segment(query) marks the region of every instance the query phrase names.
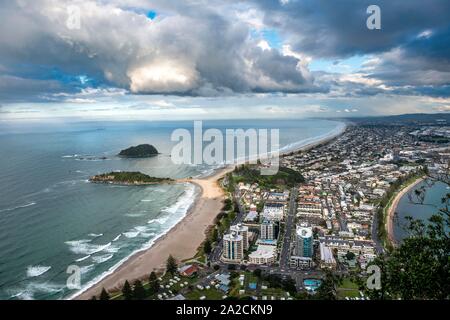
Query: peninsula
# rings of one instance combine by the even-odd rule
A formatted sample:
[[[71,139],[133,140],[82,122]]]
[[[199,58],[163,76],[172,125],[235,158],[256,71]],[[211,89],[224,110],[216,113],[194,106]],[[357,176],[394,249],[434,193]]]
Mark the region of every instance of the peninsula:
[[[149,176],[140,172],[109,172],[111,173],[106,173],[94,176],[89,179],[90,182],[97,183],[113,184],[122,185],[148,185],[152,184],[173,182],[175,180],[168,178],[161,178]]]

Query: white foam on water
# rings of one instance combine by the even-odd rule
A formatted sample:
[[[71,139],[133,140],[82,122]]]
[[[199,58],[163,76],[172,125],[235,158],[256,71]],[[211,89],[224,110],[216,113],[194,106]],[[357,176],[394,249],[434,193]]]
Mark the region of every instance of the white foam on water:
[[[146,223],[150,224],[157,223],[161,225],[167,222],[170,217],[169,215],[165,215],[167,216],[163,216],[159,218],[151,219]]]
[[[119,234],[119,235],[115,237],[112,241],[113,242],[117,241],[118,239],[119,241],[119,237],[120,238],[122,234]]]
[[[109,260],[113,257],[114,254],[104,254],[106,255],[94,256],[93,255],[92,259],[95,263],[99,264],[105,262]]]
[[[136,226],[134,229],[140,232],[144,232],[147,231],[148,228],[145,226]]]
[[[98,237],[103,236],[103,233],[98,234],[92,233],[88,234],[88,236],[94,237]]]
[[[15,210],[28,207],[36,205],[36,202],[30,202],[30,203],[22,205],[9,208],[1,209],[0,212],[12,211]]]
[[[148,238],[156,235],[156,233],[152,232],[151,233],[141,232],[139,236],[141,237]]]
[[[90,265],[80,267],[80,270],[81,274],[85,274],[93,270],[95,266],[94,264]]]
[[[197,187],[193,184],[185,183],[186,189],[184,193],[174,205],[179,209],[177,213],[180,213],[171,221],[171,225],[162,232],[155,237],[151,239],[140,248],[132,252],[126,257],[122,259],[103,273],[94,278],[85,285],[82,289],[68,297],[65,299],[70,299],[82,293],[106,277],[111,274],[124,263],[132,256],[137,253],[149,249],[158,239],[162,237],[166,234],[179,222],[183,219],[194,202],[196,197]],[[181,204],[185,204],[182,209]]]
[[[155,200],[150,199],[144,199],[140,201],[143,202],[151,202]]]
[[[134,238],[138,236],[139,232],[140,231],[130,231],[128,232],[124,232],[123,235],[128,238]]]
[[[128,217],[134,217],[132,218],[137,217],[141,217],[145,215],[145,213],[128,213],[124,215]]]
[[[45,273],[51,269],[51,266],[42,266],[38,265],[36,266],[28,266],[27,271],[27,277],[37,277]]]
[[[69,246],[70,251],[76,254],[92,255],[93,254],[104,250],[110,246],[111,242],[108,243],[103,245],[91,244],[91,240],[83,239],[81,240],[77,240],[64,242]]]
[[[26,285],[25,289],[21,289],[16,293],[10,296],[13,298],[17,298],[23,300],[32,300],[36,298],[41,298],[35,296],[40,293],[49,294],[53,294],[64,290],[65,286],[59,285],[53,283],[45,282],[44,283],[38,282],[31,282]]]
[[[115,253],[119,251],[120,249],[120,247],[112,246],[110,246],[103,251],[110,253]]]
[[[87,256],[74,260],[77,262],[80,262],[85,260],[91,257],[91,255],[87,255]]]

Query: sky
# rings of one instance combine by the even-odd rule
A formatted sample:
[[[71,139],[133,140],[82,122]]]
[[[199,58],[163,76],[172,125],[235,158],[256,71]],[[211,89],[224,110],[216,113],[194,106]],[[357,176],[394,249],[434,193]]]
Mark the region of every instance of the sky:
[[[200,119],[340,117],[413,113],[450,112],[450,0],[391,0],[387,1],[365,0],[251,0],[247,1],[229,0],[110,0],[0,0],[0,121],[44,119],[48,118],[169,120]],[[368,29],[366,22],[371,14],[366,8],[375,4],[380,8],[380,29]]]

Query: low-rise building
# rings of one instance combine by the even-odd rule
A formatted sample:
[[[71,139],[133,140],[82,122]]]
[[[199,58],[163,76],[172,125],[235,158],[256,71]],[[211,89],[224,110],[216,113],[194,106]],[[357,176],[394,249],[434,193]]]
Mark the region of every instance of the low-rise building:
[[[336,261],[333,255],[333,252],[331,248],[327,246],[323,243],[320,243],[320,267],[323,268],[334,269],[336,266]]]
[[[259,246],[258,244],[257,250],[249,254],[249,263],[254,264],[271,264],[275,263],[277,255],[276,250],[276,246],[268,245],[264,245],[260,244]]]

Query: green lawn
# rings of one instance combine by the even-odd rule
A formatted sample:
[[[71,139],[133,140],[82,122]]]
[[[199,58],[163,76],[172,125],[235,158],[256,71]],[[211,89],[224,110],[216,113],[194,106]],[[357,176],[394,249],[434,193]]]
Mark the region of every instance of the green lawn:
[[[356,297],[360,297],[359,291],[358,289],[358,285],[349,278],[344,278],[342,282],[342,283],[337,290],[337,292],[338,298],[343,299],[346,297],[352,298]]]
[[[353,298],[358,297],[360,297],[359,291],[357,290],[349,290],[339,289],[338,288],[337,293],[338,298],[343,299],[345,299],[345,297]]]
[[[185,297],[190,300],[199,300],[201,296],[205,296],[207,301],[208,300],[220,300],[224,299],[222,298],[225,294],[221,291],[214,288],[207,289],[203,290],[198,290],[196,287],[196,289],[186,294]]]
[[[339,288],[348,289],[354,289],[358,290],[358,285],[349,278],[344,278],[341,285],[340,284]]]
[[[270,300],[272,296],[276,297],[278,299],[282,297],[287,298],[286,292],[283,289],[279,288],[267,288],[269,289],[261,290],[261,296],[267,296],[268,300]]]

